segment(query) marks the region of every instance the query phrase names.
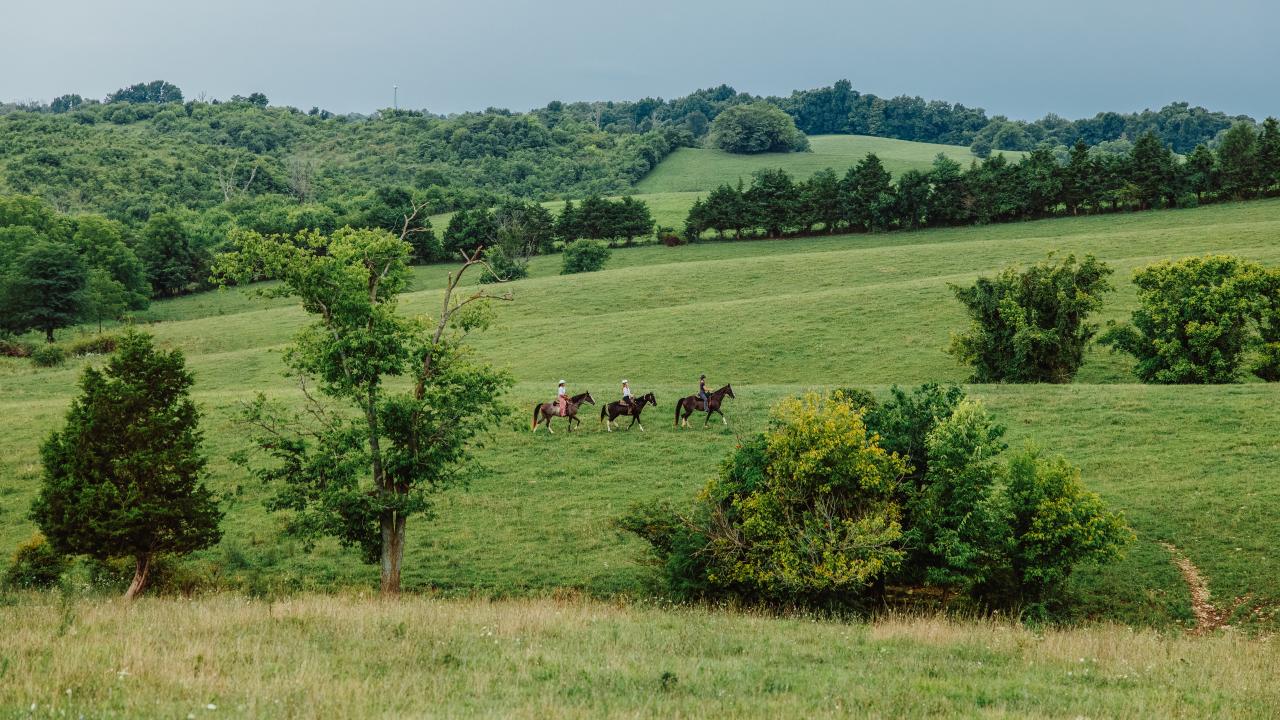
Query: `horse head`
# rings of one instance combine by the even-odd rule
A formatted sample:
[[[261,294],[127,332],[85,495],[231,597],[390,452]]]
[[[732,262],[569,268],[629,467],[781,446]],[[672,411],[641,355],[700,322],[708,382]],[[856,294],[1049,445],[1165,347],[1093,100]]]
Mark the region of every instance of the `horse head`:
[[[583,402],[595,406],[594,400],[591,395],[589,391],[584,393],[584,397]]]
[[[736,397],[730,384],[726,384],[725,388],[727,396],[731,398],[735,398]]]
[[[643,397],[643,402],[650,404],[656,407],[656,398],[653,392],[649,392]]]

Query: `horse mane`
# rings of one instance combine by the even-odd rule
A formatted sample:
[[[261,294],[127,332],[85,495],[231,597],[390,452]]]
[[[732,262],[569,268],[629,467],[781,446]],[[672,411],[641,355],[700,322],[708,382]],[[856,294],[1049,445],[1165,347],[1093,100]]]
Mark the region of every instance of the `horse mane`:
[[[589,391],[571,397],[568,399],[572,402],[578,403],[583,399],[590,395]]]

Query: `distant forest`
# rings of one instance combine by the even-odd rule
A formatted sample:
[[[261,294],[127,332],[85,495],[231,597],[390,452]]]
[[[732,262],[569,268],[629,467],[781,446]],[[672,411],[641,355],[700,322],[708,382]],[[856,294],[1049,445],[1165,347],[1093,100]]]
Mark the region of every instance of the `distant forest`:
[[[845,79],[829,87],[793,92],[790,96],[759,98],[724,85],[670,100],[648,98],[625,102],[558,102],[524,113],[495,108],[445,117],[420,111],[386,109],[368,116],[272,106],[262,92],[220,100],[189,99],[173,84],[158,80],[123,88],[100,101],[67,94],[46,103],[0,104],[0,193],[36,194],[65,212],[97,212],[136,228],[161,210],[217,211],[209,221],[219,225],[231,220],[264,231],[284,229],[288,213],[332,215],[338,223],[361,213],[376,197],[409,194],[428,202],[431,213],[494,204],[506,197],[542,200],[624,193],[675,148],[699,144],[717,115],[732,106],[763,100],[786,110],[805,134],[860,134],[973,147],[980,157],[993,150],[1029,150],[1046,143],[1064,150],[1080,140],[1091,146],[1116,143],[1124,153],[1136,139],[1150,131],[1175,152],[1186,155],[1202,142],[1211,146],[1233,123],[1255,121],[1176,102],[1157,111],[1126,114],[1109,112],[1074,121],[1051,115],[1029,124],[957,104],[906,96],[887,99],[856,91]]]

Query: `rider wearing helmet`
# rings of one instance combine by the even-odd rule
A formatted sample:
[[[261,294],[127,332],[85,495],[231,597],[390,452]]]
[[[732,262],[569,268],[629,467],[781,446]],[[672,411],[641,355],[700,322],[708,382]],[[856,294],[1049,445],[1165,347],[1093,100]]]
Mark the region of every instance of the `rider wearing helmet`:
[[[634,402],[631,389],[627,380],[623,378],[622,383],[622,398],[621,402],[629,409],[634,408]]]
[[[709,395],[706,386],[706,374],[700,374],[698,397],[703,404],[702,410],[709,411]]]

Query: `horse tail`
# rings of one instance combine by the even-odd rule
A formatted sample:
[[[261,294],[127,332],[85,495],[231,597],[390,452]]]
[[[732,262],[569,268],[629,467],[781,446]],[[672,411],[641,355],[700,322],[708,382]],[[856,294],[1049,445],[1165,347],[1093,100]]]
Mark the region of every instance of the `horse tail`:
[[[604,422],[606,415],[608,406],[602,404],[600,414],[600,420]]]
[[[533,409],[531,430],[536,429],[537,425],[538,418],[538,414],[541,407],[541,403],[535,403]]]
[[[678,428],[679,424],[680,413],[683,406],[684,400],[683,398],[675,403],[675,412],[674,423]]]

